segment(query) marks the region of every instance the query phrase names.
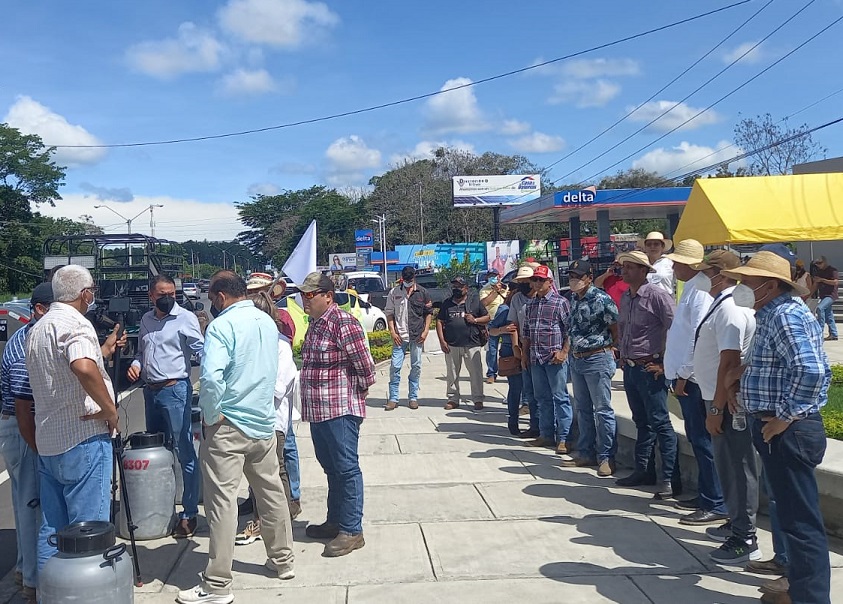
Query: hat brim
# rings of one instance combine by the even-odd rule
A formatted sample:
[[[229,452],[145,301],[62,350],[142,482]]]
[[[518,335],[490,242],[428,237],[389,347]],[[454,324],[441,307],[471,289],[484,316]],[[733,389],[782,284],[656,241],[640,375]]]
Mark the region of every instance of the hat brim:
[[[691,266],[693,268],[702,261],[700,259],[682,255],[680,254],[673,253],[671,254],[667,254],[664,256],[674,262]]]
[[[643,263],[633,256],[625,254],[620,254],[617,259],[617,262],[622,265],[624,261],[625,262],[630,262],[637,265],[644,266],[648,268],[650,273],[656,272],[656,270],[653,266],[648,263]]]
[[[779,274],[759,268],[746,266],[742,266],[734,269],[725,270],[721,270],[721,275],[727,278],[738,280],[748,276],[753,277],[763,277],[775,279],[787,284],[792,287],[795,293],[801,296],[810,294],[809,290],[789,279],[785,279]]]
[[[246,288],[248,292],[249,291],[266,288],[270,286],[271,282],[270,283],[260,284],[256,283],[248,284],[248,282]]]
[[[644,248],[644,244],[648,241],[660,241],[664,243],[664,247],[665,251],[669,250],[673,248],[673,241],[670,239],[638,239],[637,243],[639,247]]]

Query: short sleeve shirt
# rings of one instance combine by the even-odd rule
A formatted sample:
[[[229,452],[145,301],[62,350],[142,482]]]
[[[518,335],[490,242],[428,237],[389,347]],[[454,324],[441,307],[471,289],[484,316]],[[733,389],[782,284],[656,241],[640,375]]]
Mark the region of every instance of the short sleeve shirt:
[[[608,347],[613,343],[610,327],[618,322],[618,309],[611,297],[605,292],[591,285],[581,299],[576,295],[572,296],[570,327],[571,349],[576,353]]]
[[[488,316],[488,312],[476,295],[469,293],[465,300],[456,303],[453,298],[449,298],[442,302],[438,316],[443,325],[444,341],[451,346],[466,347],[480,346],[478,327],[465,321],[465,314],[472,314],[476,317]]]

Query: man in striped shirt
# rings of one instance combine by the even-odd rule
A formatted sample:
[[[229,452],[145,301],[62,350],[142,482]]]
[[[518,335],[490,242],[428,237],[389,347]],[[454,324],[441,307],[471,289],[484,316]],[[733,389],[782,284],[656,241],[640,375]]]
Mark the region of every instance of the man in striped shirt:
[[[34,397],[37,422],[35,437],[40,459],[40,495],[42,518],[38,547],[38,570],[58,551],[46,539],[70,523],[82,521],[108,521],[110,512],[110,491],[112,476],[112,452],[111,435],[119,425],[112,384],[104,365],[104,351],[109,357],[116,348],[116,330],[101,348],[94,328],[84,315],[95,300],[95,286],[89,270],[77,265],[67,265],[53,275],[52,286],[55,300],[46,315],[33,325],[26,339],[26,364]]]
[[[302,347],[301,388],[302,419],[309,422],[316,456],[328,479],[328,509],[326,522],[320,525],[309,524],[306,529],[307,536],[314,539],[332,539],[325,547],[324,555],[331,557],[343,556],[365,545],[362,530],[363,502],[363,479],[358,460],[359,429],[366,414],[366,398],[369,388],[375,383],[374,362],[366,344],[366,335],[357,319],[337,306],[333,298],[334,283],[330,278],[318,272],[311,272],[300,286],[304,302],[304,309],[311,319]]]
[[[3,353],[0,375],[0,390],[2,394],[2,412],[0,416],[0,448],[10,475],[18,557],[16,566],[22,575],[22,594],[29,599],[35,595],[37,558],[37,538],[40,521],[39,507],[28,505],[39,497],[38,478],[38,457],[35,439],[35,423],[32,392],[25,362],[25,340],[31,327],[47,312],[53,300],[52,287],[48,282],[37,285],[30,298],[31,314],[30,322],[16,332],[8,342]]]

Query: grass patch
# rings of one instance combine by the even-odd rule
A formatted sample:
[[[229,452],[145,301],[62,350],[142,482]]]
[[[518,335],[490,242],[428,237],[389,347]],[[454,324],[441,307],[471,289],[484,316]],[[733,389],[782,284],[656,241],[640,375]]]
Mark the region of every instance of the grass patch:
[[[837,365],[832,367],[832,382],[828,391],[828,402],[821,411],[826,431],[827,437],[839,440],[843,440],[843,366]]]

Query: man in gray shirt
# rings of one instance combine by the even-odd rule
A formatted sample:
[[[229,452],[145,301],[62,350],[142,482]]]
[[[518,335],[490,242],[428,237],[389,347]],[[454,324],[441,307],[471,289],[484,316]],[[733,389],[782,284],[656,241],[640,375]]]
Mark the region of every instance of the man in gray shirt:
[[[200,475],[191,434],[191,406],[193,391],[190,379],[191,355],[202,352],[204,342],[197,317],[177,304],[175,300],[175,284],[172,278],[160,274],[150,282],[149,295],[154,307],[142,317],[138,340],[138,354],[126,374],[132,383],[143,376],[147,432],[164,434],[178,458],[182,469],[184,490],[182,499],[183,511],[173,531],[174,538],[189,538],[195,533],[197,522]]]

